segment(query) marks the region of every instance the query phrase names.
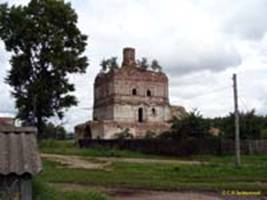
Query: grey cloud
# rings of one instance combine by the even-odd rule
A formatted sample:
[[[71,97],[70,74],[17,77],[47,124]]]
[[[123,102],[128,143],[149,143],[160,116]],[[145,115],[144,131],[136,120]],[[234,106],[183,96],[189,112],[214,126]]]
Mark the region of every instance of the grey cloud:
[[[267,5],[267,1],[263,0],[242,0],[244,1],[239,1],[235,2],[235,7],[232,9],[230,14],[226,15],[225,22],[225,29],[228,33],[232,34],[232,33],[236,34],[244,39],[253,40],[258,40],[262,39],[267,30],[267,22],[266,17]]]
[[[211,17],[215,19],[220,27],[221,30],[227,34],[235,36],[237,39],[254,40],[258,40],[262,39],[267,30],[266,12],[267,8],[267,0],[234,0],[236,1],[228,0],[218,1],[208,0],[204,0],[200,1],[196,0],[192,0],[193,4],[208,13]]]
[[[0,113],[3,114],[15,115],[16,111],[14,105],[14,100],[11,96],[10,92],[11,88],[4,82],[9,67],[10,69],[8,59],[9,61],[9,55],[5,51],[3,43],[0,43],[0,92],[1,96],[0,101]]]
[[[196,2],[182,1],[179,3],[171,1],[167,1],[163,4],[157,4],[153,1],[130,1],[126,3],[123,1],[100,1],[92,0],[82,4],[82,1],[73,1],[73,5],[77,6],[77,11],[81,13],[79,21],[83,31],[90,35],[88,48],[94,53],[94,59],[99,63],[103,57],[112,56],[121,56],[121,49],[125,46],[131,46],[136,48],[137,57],[147,56],[151,59],[156,58],[161,64],[167,72],[177,74],[175,75],[190,73],[196,71],[208,70],[214,72],[222,71],[230,67],[236,66],[240,65],[242,59],[231,40],[219,32],[205,12],[198,8]],[[186,9],[186,11],[177,12],[177,9],[173,9],[176,5],[180,5],[180,9]]]
[[[170,49],[166,49],[164,54],[158,53],[157,57],[165,70],[170,74],[181,75],[198,72],[199,71],[203,71],[218,72],[226,70],[227,68],[234,67],[241,65],[242,59],[240,55],[236,49],[229,44],[227,47],[227,41],[225,41],[226,45],[221,42],[215,43],[213,47],[203,45],[202,47],[198,47],[197,40],[195,44],[185,44],[181,47],[174,47],[170,46]]]

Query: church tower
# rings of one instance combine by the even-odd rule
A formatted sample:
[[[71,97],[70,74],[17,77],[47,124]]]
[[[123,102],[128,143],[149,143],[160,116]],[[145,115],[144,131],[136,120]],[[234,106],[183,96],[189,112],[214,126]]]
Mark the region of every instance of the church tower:
[[[135,48],[124,48],[122,66],[107,72],[100,72],[95,79],[94,88],[93,120],[88,122],[91,130],[91,137],[96,138],[113,138],[115,134],[121,132],[126,129],[137,138],[145,136],[148,131],[152,131],[158,133],[168,130],[171,127],[169,121],[172,119],[173,115],[179,115],[183,114],[184,110],[181,106],[179,112],[174,112],[174,107],[169,104],[168,89],[168,79],[165,73],[161,72],[157,72],[150,69],[142,69],[137,63],[135,59]]]

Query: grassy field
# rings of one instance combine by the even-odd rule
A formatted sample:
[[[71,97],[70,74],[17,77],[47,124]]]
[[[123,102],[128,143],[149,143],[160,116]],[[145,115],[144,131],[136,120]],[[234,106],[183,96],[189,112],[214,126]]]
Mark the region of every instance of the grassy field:
[[[125,162],[117,160],[113,161],[110,165],[103,169],[73,169],[54,161],[48,160],[44,160],[44,172],[38,177],[37,182],[53,184],[73,184],[85,186],[114,187],[140,188],[145,189],[158,189],[171,190],[184,189],[207,190],[220,191],[224,189],[249,190],[260,190],[267,193],[267,156],[242,156],[242,167],[235,167],[232,156],[196,156],[185,158],[175,158],[176,160],[180,159],[204,161],[202,164],[198,164],[160,163],[164,157],[152,156],[148,156],[141,153],[111,149],[79,149],[75,147],[70,143],[63,142],[59,143],[50,141],[45,143],[41,146],[41,151],[47,153],[53,154],[74,155],[78,155],[85,159],[91,156],[95,158],[99,157],[108,157],[113,156],[117,157],[148,158],[159,158],[159,163],[136,163]],[[61,195],[66,195],[65,199],[105,199],[105,196],[91,191],[75,191],[71,192],[67,192]],[[62,191],[54,191],[60,195]]]
[[[55,188],[51,186],[41,178],[36,178],[33,183],[33,189],[34,193],[33,195],[33,199],[38,200],[86,200],[107,200],[107,198],[105,195],[98,192],[86,191],[62,191]]]

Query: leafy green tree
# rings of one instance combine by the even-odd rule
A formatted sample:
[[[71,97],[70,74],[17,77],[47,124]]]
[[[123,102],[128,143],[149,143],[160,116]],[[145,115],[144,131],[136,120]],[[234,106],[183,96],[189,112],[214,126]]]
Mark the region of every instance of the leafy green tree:
[[[116,69],[119,68],[118,62],[117,61],[117,57],[113,57],[109,59],[109,67],[112,71],[112,69]]]
[[[208,123],[199,112],[196,109],[191,112],[190,112],[182,118],[180,119],[174,118],[173,121],[172,125],[171,130],[159,136],[161,138],[179,140],[189,137],[203,138],[207,136],[208,134],[209,125]]]
[[[267,128],[267,117],[256,115],[254,108],[250,111],[246,112],[240,112],[239,116],[240,118],[240,138],[243,139],[260,139],[262,134],[263,130]],[[213,119],[209,119],[210,125],[211,126],[215,127],[220,129],[223,134],[223,137],[226,138],[234,139],[234,113],[230,113],[228,116],[222,117],[218,117]]]
[[[15,103],[18,110],[17,117],[22,120],[26,124],[36,125],[38,129],[38,135],[42,138],[44,124],[49,117],[56,116],[63,119],[64,113],[64,109],[77,104],[75,96],[68,94],[75,90],[74,85],[69,82],[68,75],[74,73],[85,73],[87,65],[87,58],[81,54],[85,51],[87,36],[81,33],[77,26],[77,16],[70,3],[66,3],[62,0],[31,0],[29,4],[25,6],[9,6],[6,4],[0,4],[0,37],[4,43],[7,51],[11,52],[12,56],[10,62],[12,67],[7,76],[6,81],[13,89],[12,94],[15,98]]]
[[[267,128],[263,129],[261,131],[261,139],[267,139]]]
[[[159,71],[159,73],[162,69],[162,68],[159,64],[157,60],[152,60],[151,67],[154,71]]]
[[[108,70],[108,66],[109,62],[108,60],[103,59],[100,64],[101,68],[102,66],[102,71],[104,72]]]
[[[46,124],[45,124],[44,128],[45,136],[43,136],[47,139],[57,139],[61,140],[66,138],[67,133],[64,127],[60,125],[54,125],[54,124],[50,122]]]
[[[147,70],[149,67],[148,61],[147,58],[142,58],[142,59],[137,61],[137,62],[141,69]]]
[[[117,60],[117,57],[112,57],[108,59],[103,59],[101,62],[100,66],[102,67],[102,71],[104,72],[108,70],[118,69],[119,67]]]

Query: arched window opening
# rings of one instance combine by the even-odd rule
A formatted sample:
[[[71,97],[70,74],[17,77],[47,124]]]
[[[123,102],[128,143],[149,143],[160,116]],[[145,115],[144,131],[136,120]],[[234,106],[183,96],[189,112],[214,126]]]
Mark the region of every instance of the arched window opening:
[[[132,95],[137,95],[137,89],[135,87],[132,91]]]
[[[149,90],[147,90],[147,96],[151,97],[149,96],[151,96],[151,91]]]
[[[152,115],[155,116],[156,116],[157,112],[156,114],[156,109],[154,108],[152,108]]]
[[[143,122],[143,110],[144,109],[140,108],[138,110],[138,122],[141,122],[139,123]]]

